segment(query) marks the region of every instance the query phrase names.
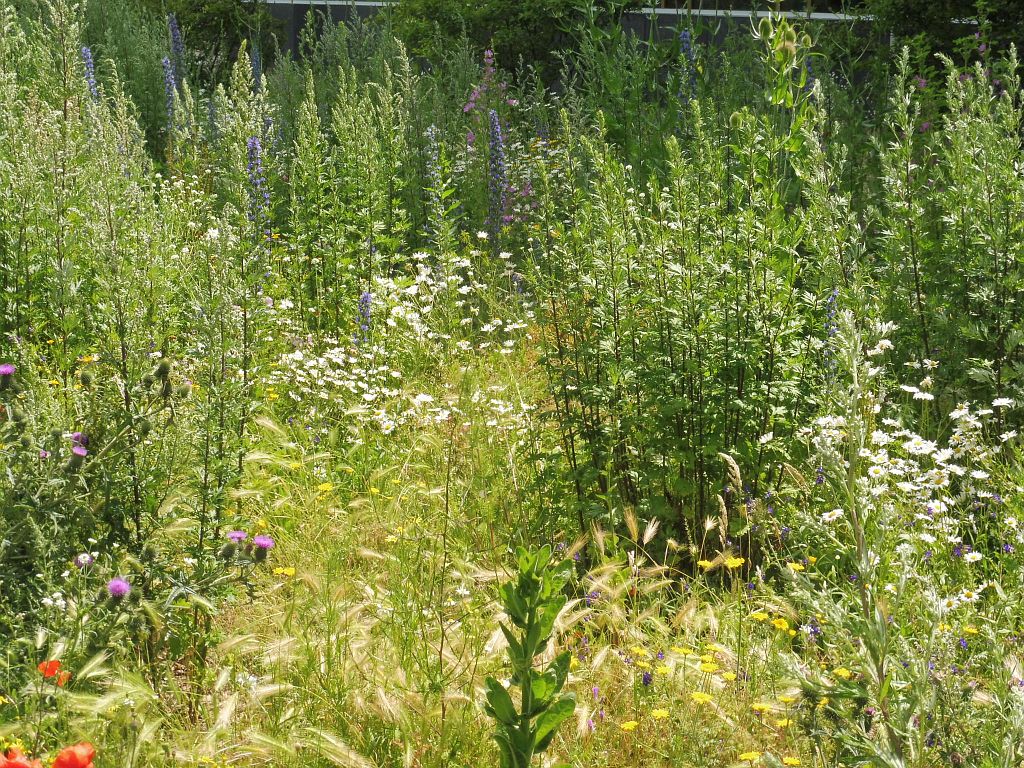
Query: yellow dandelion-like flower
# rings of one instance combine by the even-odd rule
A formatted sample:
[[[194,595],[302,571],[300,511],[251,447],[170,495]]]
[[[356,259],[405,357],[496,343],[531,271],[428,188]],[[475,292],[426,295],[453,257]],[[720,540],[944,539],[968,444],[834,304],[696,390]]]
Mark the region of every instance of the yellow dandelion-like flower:
[[[704,673],[711,674],[715,672],[719,669],[719,664],[712,662],[705,662],[700,665],[700,671]]]
[[[757,751],[749,751],[747,752],[741,753],[738,757],[739,760],[746,762],[752,763],[760,759],[761,753]]]
[[[701,661],[705,663],[711,663],[715,661],[714,655],[710,654],[705,654],[700,657]]]
[[[770,618],[769,614],[762,611],[758,611],[750,615],[750,619],[758,622],[762,622],[766,621]]]
[[[279,575],[287,577],[291,577],[295,576],[296,572],[296,568],[289,566],[285,567],[276,567],[272,570],[275,575]]]
[[[820,709],[824,709],[829,705],[830,701],[829,697],[824,697],[818,702],[817,707]]]
[[[651,664],[644,660],[640,660],[635,662],[636,667],[642,670],[651,670]]]
[[[788,630],[790,627],[789,623],[786,619],[782,618],[778,618],[772,621],[772,625],[779,630]]]
[[[620,729],[625,732],[631,732],[635,730],[638,726],[640,722],[633,720],[627,721],[620,724]]]
[[[700,704],[709,704],[712,700],[712,696],[704,692],[696,691],[691,693],[690,697],[693,703]]]
[[[324,482],[317,486],[317,490],[324,493],[334,490],[334,485],[328,482]]]
[[[570,658],[569,670],[572,671],[576,670],[580,665],[580,661],[575,655]]]
[[[745,563],[745,559],[741,557],[730,557],[725,559],[725,564],[726,568],[732,570],[741,567]]]
[[[794,703],[797,699],[797,697],[790,695],[782,695],[778,697],[779,701],[784,704],[790,704]]]
[[[838,677],[844,680],[849,680],[853,677],[853,672],[847,668],[843,667],[838,667],[833,670],[833,674]]]
[[[656,720],[667,719],[670,715],[669,711],[665,709],[659,708],[651,711],[651,717]]]
[[[805,570],[805,566],[803,564],[796,562],[791,562],[786,565],[789,569],[795,572],[800,572]]]
[[[698,566],[705,570],[710,570],[714,565],[713,561],[703,560],[699,560],[697,563]]]
[[[750,705],[751,710],[757,714],[761,715],[771,711],[771,704],[757,702]]]
[[[670,674],[671,670],[667,665],[662,664],[655,668],[655,672],[660,675],[666,675]]]
[[[294,470],[300,469],[302,465],[301,462],[295,461],[289,463],[289,469]]]
[[[975,635],[979,634],[979,630],[975,626],[971,625],[967,625],[963,627],[963,633],[971,635]]]
[[[369,491],[371,495],[379,495],[381,492],[379,488],[375,487],[370,487]]]
[[[800,766],[801,762],[800,758],[792,756],[786,756],[782,758],[782,762],[784,766]]]
[[[793,719],[786,718],[782,718],[775,721],[775,725],[780,728],[784,728],[788,727],[794,723]]]
[[[636,656],[643,658],[646,658],[650,656],[650,652],[641,646],[634,645],[630,647],[630,651]]]
[[[728,682],[736,681],[737,677],[736,673],[732,672],[724,672],[721,676],[722,679]]]

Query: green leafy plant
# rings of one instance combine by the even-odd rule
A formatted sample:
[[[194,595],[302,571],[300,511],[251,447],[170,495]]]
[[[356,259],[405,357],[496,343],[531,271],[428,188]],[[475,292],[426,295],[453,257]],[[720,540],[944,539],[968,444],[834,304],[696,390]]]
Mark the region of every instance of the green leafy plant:
[[[561,724],[574,713],[576,703],[574,693],[561,694],[569,671],[570,651],[563,651],[542,669],[535,668],[535,659],[543,653],[551,636],[556,619],[566,602],[562,589],[571,574],[572,566],[568,561],[551,563],[552,549],[546,546],[534,554],[522,548],[517,549],[518,574],[515,580],[503,584],[499,590],[501,603],[510,621],[500,625],[508,643],[508,655],[512,670],[509,688],[518,688],[522,695],[518,711],[508,689],[493,677],[486,678],[486,711],[496,722],[495,738],[500,750],[502,768],[524,768],[530,765],[534,756],[549,746]]]

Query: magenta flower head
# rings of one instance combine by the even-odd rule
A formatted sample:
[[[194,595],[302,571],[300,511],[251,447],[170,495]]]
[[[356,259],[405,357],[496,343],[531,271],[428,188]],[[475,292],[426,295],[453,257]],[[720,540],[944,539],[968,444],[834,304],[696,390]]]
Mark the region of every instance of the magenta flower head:
[[[44,450],[46,449],[41,449],[39,452],[39,458],[43,460],[47,459],[50,455],[49,451]]]
[[[8,377],[13,376],[17,369],[15,365],[10,363],[0,364],[0,377]]]
[[[245,540],[248,536],[247,532],[240,530],[233,530],[227,534],[227,538],[232,542],[237,544]]]
[[[89,442],[88,436],[83,433],[79,431],[75,431],[77,432],[72,433],[70,437],[73,444],[81,446],[87,446]]]
[[[254,551],[253,549],[253,559],[259,563],[266,559],[269,550],[275,546],[274,540],[270,537],[266,535],[258,535],[253,538]]]
[[[88,453],[87,449],[80,445],[75,444],[72,449],[67,466],[67,471],[73,471],[78,469],[82,466],[85,457]]]
[[[107,592],[114,601],[120,601],[131,592],[131,585],[124,577],[116,577],[107,583]]]

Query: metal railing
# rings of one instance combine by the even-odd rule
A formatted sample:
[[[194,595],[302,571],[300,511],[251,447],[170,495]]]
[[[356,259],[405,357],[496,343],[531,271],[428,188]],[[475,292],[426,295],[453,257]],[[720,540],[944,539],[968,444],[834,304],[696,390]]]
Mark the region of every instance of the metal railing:
[[[748,19],[765,17],[770,15],[790,19],[833,22],[851,22],[865,20],[870,17],[834,12],[815,12],[750,10],[696,9],[691,11],[683,8],[663,8],[649,7],[630,11],[636,15],[681,18],[689,17]],[[379,8],[397,5],[400,0],[263,0],[270,5],[279,6],[332,7]]]

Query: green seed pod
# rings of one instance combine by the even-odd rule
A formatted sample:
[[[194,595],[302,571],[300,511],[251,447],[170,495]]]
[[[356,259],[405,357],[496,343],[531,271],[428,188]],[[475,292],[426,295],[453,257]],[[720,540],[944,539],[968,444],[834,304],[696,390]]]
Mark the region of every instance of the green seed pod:
[[[171,364],[170,360],[166,358],[162,358],[159,362],[154,371],[154,374],[157,379],[165,380],[169,377],[171,369]]]
[[[141,419],[138,425],[138,432],[141,436],[145,437],[151,432],[152,428],[152,423],[147,419]]]
[[[28,435],[22,435],[20,442],[22,448],[27,450],[32,448],[33,443],[32,438]]]
[[[146,388],[151,387],[155,382],[155,378],[150,374],[145,374],[142,379],[142,385]]]
[[[190,395],[192,390],[192,386],[191,382],[186,382],[175,388],[175,397],[182,399],[187,399]]]
[[[758,33],[761,38],[767,40],[771,38],[773,31],[773,27],[770,18],[766,17],[762,17],[758,26]]]
[[[169,398],[172,394],[173,388],[170,381],[167,378],[162,381],[160,392],[161,397],[165,398]]]
[[[82,371],[80,375],[80,381],[83,387],[88,388],[92,385],[93,381],[93,376],[91,372],[87,371]]]

